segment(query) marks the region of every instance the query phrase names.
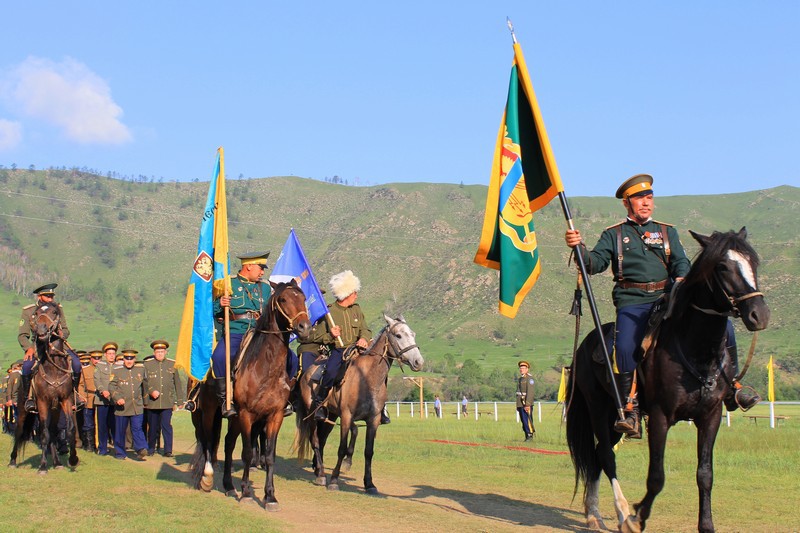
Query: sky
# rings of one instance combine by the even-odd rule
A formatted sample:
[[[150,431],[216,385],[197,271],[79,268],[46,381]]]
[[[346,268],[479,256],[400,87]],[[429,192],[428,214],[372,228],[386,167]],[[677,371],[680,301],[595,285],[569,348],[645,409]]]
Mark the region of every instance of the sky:
[[[800,187],[800,103],[800,38],[800,3],[791,1],[615,2],[468,1],[342,2],[187,2],[60,1],[10,2],[3,7],[4,28],[0,35],[0,164],[22,168],[78,167],[167,181],[210,180],[217,147],[224,146],[227,178],[293,175],[323,180],[337,175],[350,184],[371,185],[398,182],[488,184],[495,139],[505,104],[513,52],[506,16],[511,19],[523,51],[566,191],[569,196],[611,195],[626,177],[643,172],[654,175],[656,195],[712,194],[758,190],[786,184]]]

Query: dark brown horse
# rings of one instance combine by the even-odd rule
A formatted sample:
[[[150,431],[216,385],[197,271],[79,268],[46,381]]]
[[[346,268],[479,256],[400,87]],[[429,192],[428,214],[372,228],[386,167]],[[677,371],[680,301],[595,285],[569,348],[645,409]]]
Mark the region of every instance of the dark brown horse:
[[[343,465],[348,469],[353,455],[357,433],[356,421],[366,421],[367,433],[364,453],[365,459],[364,487],[367,493],[374,494],[378,492],[372,480],[372,461],[374,453],[374,443],[381,416],[387,397],[386,380],[393,361],[408,365],[414,371],[421,371],[424,361],[415,340],[415,335],[402,316],[393,319],[384,314],[387,323],[367,350],[353,359],[344,375],[341,387],[333,391],[327,401],[329,419],[335,422],[336,418],[340,418],[340,444],[338,450],[338,460],[327,486],[329,490],[338,490],[339,475]],[[296,421],[297,429],[294,446],[301,460],[307,455],[309,446],[313,449],[313,462],[317,485],[326,486],[326,479],[323,458],[323,452],[327,439],[333,428],[333,423],[315,421],[310,409],[312,398],[311,378],[317,365],[305,370],[299,381],[298,391],[301,397],[298,408]]]
[[[622,436],[612,430],[616,417],[616,409],[607,391],[609,379],[604,367],[595,362],[600,348],[596,332],[590,333],[576,352],[569,387],[572,395],[567,414],[567,439],[576,472],[576,492],[580,481],[584,483],[584,505],[588,526],[594,529],[605,528],[598,507],[599,478],[603,471],[612,483],[619,528],[624,531],[642,531],[650,515],[653,501],[664,486],[664,454],[669,428],[682,420],[692,420],[697,429],[697,482],[699,493],[698,530],[713,531],[711,492],[713,477],[713,448],[721,420],[722,402],[735,375],[725,341],[728,316],[740,318],[749,331],[758,331],[767,327],[770,311],[757,284],[758,255],[746,241],[746,229],[737,232],[714,233],[709,237],[690,232],[702,248],[689,273],[674,291],[671,311],[661,324],[654,343],[639,366],[640,401],[643,411],[649,415],[647,427],[650,459],[645,497],[636,505],[632,516],[616,476],[616,465],[613,447]],[[603,331],[607,336],[613,333],[613,324],[606,324]]]
[[[232,456],[238,437],[242,435],[242,457],[244,465],[241,498],[254,497],[249,481],[249,466],[253,463],[252,433],[253,424],[260,423],[266,430],[266,474],[264,505],[267,510],[277,510],[273,479],[276,441],[284,416],[284,412],[292,385],[286,371],[289,337],[293,332],[302,338],[307,336],[311,328],[303,292],[293,279],[290,283],[271,284],[273,291],[265,306],[251,337],[241,353],[236,368],[233,396],[239,415],[230,419],[225,440],[225,457],[223,483],[227,495],[237,496],[232,480]],[[210,492],[213,483],[213,469],[216,459],[221,430],[221,416],[218,402],[213,386],[203,384],[198,397],[198,408],[192,416],[198,443],[193,459],[193,464],[196,486]]]
[[[66,438],[69,445],[68,465],[75,468],[79,461],[75,446],[76,417],[73,407],[74,403],[71,362],[65,347],[61,329],[62,312],[59,306],[53,302],[39,305],[31,316],[31,329],[35,336],[36,354],[39,362],[38,369],[32,379],[32,388],[35,394],[39,422],[40,442],[42,453],[39,472],[45,474],[48,468],[47,455],[49,450],[55,468],[63,468],[58,453],[58,424],[61,413],[67,419]],[[16,403],[20,407],[9,467],[15,467],[18,450],[30,437],[34,427],[35,415],[31,413],[26,413],[23,407],[26,401],[21,387]]]

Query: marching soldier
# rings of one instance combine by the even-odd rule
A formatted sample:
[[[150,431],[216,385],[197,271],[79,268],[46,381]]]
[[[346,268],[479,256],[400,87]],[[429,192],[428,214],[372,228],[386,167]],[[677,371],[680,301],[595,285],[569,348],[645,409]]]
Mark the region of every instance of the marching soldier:
[[[224,313],[229,313],[230,339],[230,368],[233,369],[242,339],[247,331],[254,327],[271,293],[270,284],[260,281],[267,267],[268,251],[240,255],[241,267],[236,277],[230,276],[232,291],[230,296],[219,295],[213,302],[213,308],[216,321],[218,343],[212,355],[212,373],[222,411],[222,416],[228,418],[237,414],[232,402],[230,410],[226,409],[227,390],[226,385],[226,364],[225,357],[226,351],[224,329]]]
[[[118,346],[116,342],[107,342],[102,349],[105,360],[100,361],[95,365],[94,376],[94,382],[96,391],[94,404],[97,433],[97,453],[103,456],[108,455],[109,438],[113,440],[115,429],[115,417],[110,388],[110,382],[116,362],[115,362]]]
[[[24,353],[24,362],[22,368],[22,393],[26,399],[24,407],[26,411],[30,412],[36,409],[35,402],[29,396],[32,369],[36,360],[35,338],[31,326],[31,319],[38,306],[47,304],[58,305],[61,309],[61,305],[54,301],[54,293],[57,283],[51,283],[35,289],[33,293],[37,298],[36,303],[23,307],[18,332],[18,341]],[[82,368],[79,359],[72,350],[66,349],[72,361],[73,377],[73,388],[77,390]],[[60,326],[62,339],[66,341],[70,334],[65,315],[62,308]],[[82,402],[80,396],[75,407],[82,407]]]
[[[148,420],[148,431],[147,435],[148,455],[154,455],[159,433],[163,436],[163,452],[165,457],[173,457],[173,430],[171,422],[173,410],[185,402],[185,392],[173,360],[165,357],[170,344],[164,340],[155,340],[150,345],[153,350],[153,357],[146,359],[144,363],[145,375],[145,395],[148,400],[145,409],[146,416]]]
[[[525,436],[525,441],[530,441],[533,437],[535,430],[533,422],[532,410],[534,403],[534,378],[528,374],[530,364],[526,361],[520,361],[518,364],[520,375],[517,381],[516,401],[516,405],[520,418]]]
[[[89,362],[88,366],[84,367],[79,387],[79,394],[82,394],[86,399],[86,405],[84,409],[83,423],[81,429],[84,441],[89,446],[84,448],[96,453],[97,449],[95,438],[95,404],[97,400],[95,380],[95,370],[103,355],[100,350],[92,350],[87,354]]]
[[[144,368],[136,364],[137,350],[122,350],[123,365],[114,368],[109,387],[112,400],[116,410],[114,438],[115,458],[120,459],[126,459],[126,451],[125,440],[128,427],[130,424],[134,448],[140,460],[144,460],[147,453],[147,443],[142,430],[142,422],[144,414],[143,399]]]

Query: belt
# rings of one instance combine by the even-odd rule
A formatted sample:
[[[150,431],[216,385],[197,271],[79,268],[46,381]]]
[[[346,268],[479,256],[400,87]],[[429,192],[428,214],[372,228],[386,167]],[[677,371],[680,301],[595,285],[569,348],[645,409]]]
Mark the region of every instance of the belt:
[[[231,313],[231,320],[251,319],[256,320],[260,317],[260,312],[256,311],[248,311],[241,314]],[[224,318],[217,318],[217,321],[221,323],[224,322]]]
[[[618,281],[617,284],[620,288],[624,289],[628,289],[633,288],[643,290],[650,293],[662,290],[666,287],[667,283],[667,279],[656,282],[649,282],[643,283],[622,281]]]

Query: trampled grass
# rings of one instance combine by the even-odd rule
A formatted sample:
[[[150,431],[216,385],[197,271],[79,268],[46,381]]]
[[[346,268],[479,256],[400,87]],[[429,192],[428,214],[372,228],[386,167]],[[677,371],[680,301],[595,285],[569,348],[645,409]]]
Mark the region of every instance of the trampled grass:
[[[376,444],[373,478],[382,496],[370,497],[362,493],[364,431],[360,433],[352,470],[343,476],[338,494],[313,485],[309,466],[287,456],[294,432],[294,418],[287,419],[279,439],[275,484],[282,511],[268,514],[256,504],[238,503],[220,493],[220,474],[216,476],[216,488],[210,495],[192,490],[187,469],[194,438],[188,414],[176,412],[176,457],[168,460],[157,455],[144,462],[116,460],[80,452],[82,462],[73,473],[67,469],[37,475],[38,449],[29,444],[24,462],[17,470],[4,469],[0,482],[4,511],[0,517],[0,530],[166,530],[369,531],[514,531],[522,528],[545,531],[571,531],[583,527],[581,493],[572,501],[573,469],[565,445],[559,407],[545,404],[534,442],[524,443],[511,406],[499,406],[499,422],[488,415],[456,419],[452,404],[445,407],[445,419],[410,418],[406,405],[390,425],[381,427]],[[771,430],[767,419],[750,420],[747,415],[768,415],[768,407],[761,405],[746,414],[732,413],[732,427],[722,426],[715,450],[714,518],[718,531],[797,531],[800,527],[800,510],[797,505],[797,467],[800,462],[800,406],[776,405],[776,414],[790,417]],[[648,531],[695,531],[698,495],[695,483],[695,428],[686,422],[671,429],[666,456],[666,487],[656,501]],[[618,452],[619,478],[631,504],[643,496],[647,464],[647,446],[645,441],[623,443]],[[601,486],[601,507],[608,526],[614,525],[610,486],[604,482]],[[334,465],[339,430],[335,430],[327,450],[328,474]],[[259,497],[263,496],[264,473],[260,471],[250,474]],[[0,438],[0,454],[7,458],[12,441],[7,435]],[[234,476],[237,488],[241,477],[241,464],[237,461]]]

